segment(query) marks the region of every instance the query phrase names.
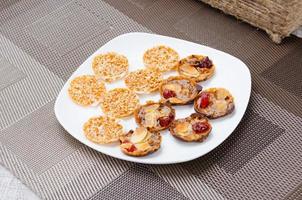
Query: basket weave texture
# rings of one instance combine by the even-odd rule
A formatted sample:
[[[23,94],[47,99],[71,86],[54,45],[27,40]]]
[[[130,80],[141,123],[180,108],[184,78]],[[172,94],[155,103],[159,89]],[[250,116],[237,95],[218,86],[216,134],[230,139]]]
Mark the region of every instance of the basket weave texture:
[[[221,10],[226,13],[234,16],[239,19],[249,23],[254,26],[262,29],[266,31],[274,42],[280,43],[283,38],[288,36],[295,30],[302,25],[302,0],[199,0]]]

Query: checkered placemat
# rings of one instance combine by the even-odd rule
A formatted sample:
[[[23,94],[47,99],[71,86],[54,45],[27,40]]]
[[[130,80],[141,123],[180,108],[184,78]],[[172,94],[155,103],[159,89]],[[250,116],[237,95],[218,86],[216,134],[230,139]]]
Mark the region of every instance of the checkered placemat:
[[[5,0],[0,3],[0,162],[39,196],[44,199],[273,199],[302,199],[302,78],[302,40],[295,37],[285,39],[281,45],[273,44],[263,32],[194,0],[126,0],[122,1],[108,0]],[[252,73],[253,89],[250,105],[241,123],[231,136],[223,144],[207,155],[188,163],[156,166],[136,164],[111,158],[95,151],[81,144],[66,133],[57,121],[53,112],[54,100],[64,83],[74,70],[93,52],[111,39],[121,34],[135,31],[152,32],[188,40],[210,46],[229,53],[239,58],[248,65]]]

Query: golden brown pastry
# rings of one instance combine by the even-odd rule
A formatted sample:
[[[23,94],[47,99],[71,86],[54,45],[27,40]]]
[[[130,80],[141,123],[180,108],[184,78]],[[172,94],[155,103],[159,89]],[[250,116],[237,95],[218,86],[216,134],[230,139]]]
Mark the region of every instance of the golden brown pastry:
[[[176,77],[170,77],[163,82],[160,87],[160,93],[163,102],[169,102],[172,104],[186,104],[192,101],[198,95],[198,91],[196,82],[188,78],[179,76],[174,76]]]
[[[167,129],[175,118],[175,109],[172,108],[170,104],[166,103],[165,103],[146,102],[148,103],[144,105],[139,107],[134,113],[135,119],[138,125],[141,126],[148,128],[151,131],[158,131],[162,130]]]
[[[207,118],[202,116],[202,115],[195,113],[189,117],[182,119],[180,119],[174,120],[169,129],[171,134],[177,138],[187,142],[201,142],[205,140],[208,136],[211,131],[212,128]]]
[[[135,131],[131,130],[125,135],[120,137],[120,147],[122,151],[123,152],[128,155],[133,156],[144,156],[149,154],[159,149],[160,148],[161,140],[161,136],[159,132],[152,132],[146,128],[144,127],[137,127]]]
[[[234,103],[234,99],[230,92],[227,90],[223,88],[210,88],[206,90],[201,92],[195,100],[194,103],[194,108],[196,112],[201,114],[211,119],[219,118],[220,117],[224,116],[233,112],[235,106]]]
[[[191,55],[181,60],[180,61],[178,65],[178,71],[181,76],[184,76],[193,79],[197,82],[204,81],[213,76],[215,69],[215,67],[213,63],[207,56],[199,55]]]

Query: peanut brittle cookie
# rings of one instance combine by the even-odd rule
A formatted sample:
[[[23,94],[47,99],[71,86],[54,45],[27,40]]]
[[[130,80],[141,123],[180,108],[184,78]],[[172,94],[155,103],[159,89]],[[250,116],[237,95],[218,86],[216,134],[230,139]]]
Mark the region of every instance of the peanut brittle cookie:
[[[156,46],[150,49],[149,49],[144,53],[143,60],[147,68],[157,69],[162,72],[171,71],[169,70],[175,69],[175,68],[177,65],[179,60],[179,56],[177,52],[171,48],[166,46],[160,45],[161,46]]]
[[[104,116],[100,116],[98,117],[93,117],[91,118],[84,124],[83,129],[86,138],[93,142],[100,144],[103,144],[110,143],[118,141],[120,136],[123,135],[123,129],[122,125],[119,124],[116,119],[110,117]]]
[[[135,93],[128,89],[124,88],[117,88],[107,92],[104,97],[102,103],[101,101],[101,105],[103,112],[110,116],[116,117],[119,118],[125,117],[133,114],[134,110],[139,107],[139,99],[137,95]]]
[[[125,56],[118,54],[114,52],[110,52],[108,53],[99,55],[94,58],[92,64],[92,68],[97,77],[98,77],[105,81],[105,82],[109,82],[109,83],[122,78],[128,73],[129,63],[128,65],[128,60]]]
[[[93,104],[97,104],[100,102],[106,91],[105,85],[104,83],[97,80],[95,76],[91,75],[83,75],[77,77],[72,80],[68,89],[68,93],[71,99],[77,104],[84,106],[92,105]]]
[[[150,93],[155,91],[159,89],[159,87],[162,82],[162,77],[161,73],[157,70],[153,69],[141,69],[143,70],[139,70],[132,72],[130,72],[125,78],[125,83],[128,88],[137,93]]]

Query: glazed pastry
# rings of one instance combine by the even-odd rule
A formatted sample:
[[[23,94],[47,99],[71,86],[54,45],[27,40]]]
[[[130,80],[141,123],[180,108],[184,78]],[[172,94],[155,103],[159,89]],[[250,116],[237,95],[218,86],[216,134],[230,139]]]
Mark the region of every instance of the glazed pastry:
[[[195,100],[194,103],[194,108],[196,112],[201,114],[211,119],[213,119],[221,117],[226,115],[232,113],[235,107],[234,103],[234,99],[230,92],[227,90],[223,88],[210,88],[206,90],[201,92]]]
[[[134,113],[135,119],[138,125],[141,126],[145,127],[152,131],[158,131],[162,130],[167,129],[175,118],[175,111],[168,103],[164,103],[146,102],[148,103],[144,105],[139,107]]]
[[[192,101],[198,94],[198,88],[196,82],[188,78],[184,77],[177,76],[175,77],[170,77],[161,84],[160,89],[160,93],[163,102],[169,102],[172,104],[186,104]]]
[[[120,147],[122,151],[123,152],[128,155],[133,156],[144,156],[149,154],[159,149],[160,148],[161,140],[161,136],[159,132],[152,132],[146,128],[144,127],[137,127],[135,131],[131,130],[125,135],[120,137]]]
[[[187,142],[201,142],[205,140],[208,136],[211,131],[212,128],[207,118],[199,114],[195,113],[189,117],[182,119],[178,119],[172,122],[172,123],[169,129],[171,134],[177,138]]]
[[[213,63],[209,58],[209,57],[201,55],[191,55],[181,60],[180,61],[178,65],[178,71],[181,76],[184,76],[193,79],[197,82],[204,81],[213,76],[215,69],[215,67]]]

